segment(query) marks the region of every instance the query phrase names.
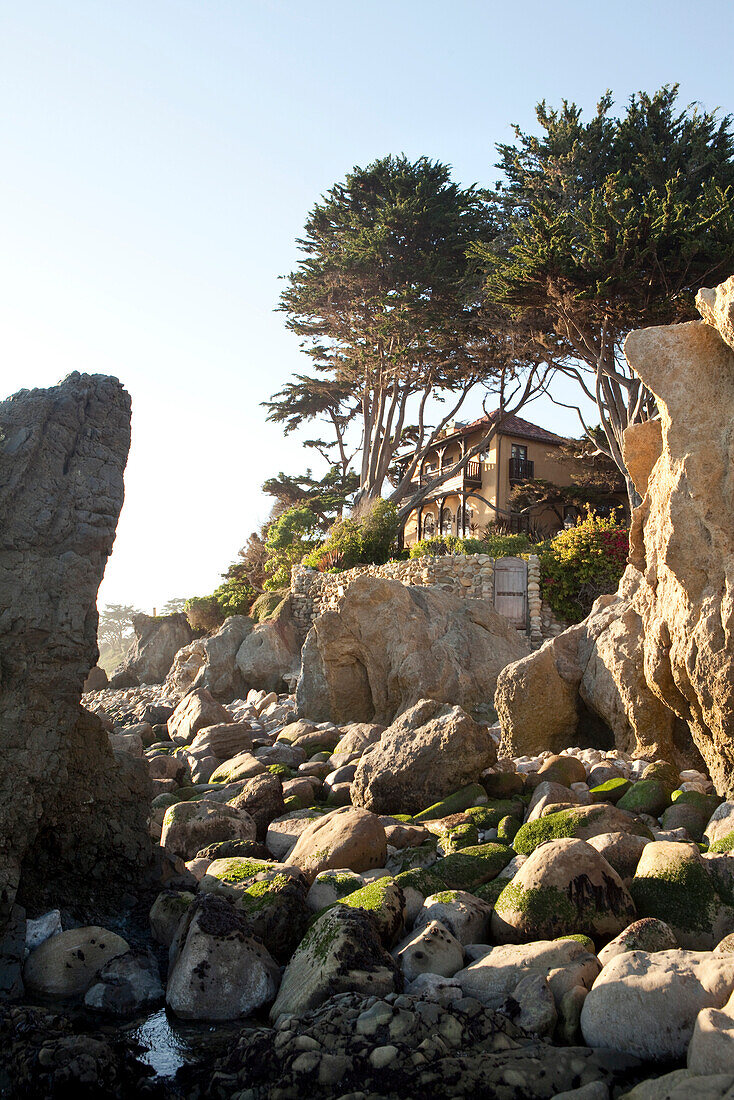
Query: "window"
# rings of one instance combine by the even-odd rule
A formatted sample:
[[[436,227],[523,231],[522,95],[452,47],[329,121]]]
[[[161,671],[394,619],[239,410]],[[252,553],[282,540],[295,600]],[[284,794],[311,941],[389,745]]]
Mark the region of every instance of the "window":
[[[529,532],[529,515],[511,514],[509,518],[509,524],[510,532],[514,534],[525,533]]]
[[[446,506],[441,513],[442,534],[452,534],[453,532],[454,518],[452,510]]]
[[[423,535],[427,538],[431,538],[435,535],[436,525],[434,513],[430,512],[423,517]]]
[[[527,446],[517,444],[513,443],[511,446],[511,458],[523,462],[527,462]]]
[[[457,517],[459,528],[459,535],[462,535],[470,533],[472,529],[474,513],[470,507],[467,506],[462,509],[459,509]]]

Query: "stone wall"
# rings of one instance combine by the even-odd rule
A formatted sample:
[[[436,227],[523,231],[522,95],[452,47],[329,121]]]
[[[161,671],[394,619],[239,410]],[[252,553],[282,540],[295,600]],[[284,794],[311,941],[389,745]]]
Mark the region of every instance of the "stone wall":
[[[358,577],[366,575],[397,580],[404,585],[435,586],[464,598],[493,600],[495,559],[485,554],[452,554],[435,557],[429,556],[381,565],[364,565],[336,574],[324,573],[299,565],[293,567],[291,585],[294,618],[304,639],[315,618],[326,610],[334,609],[350,584]],[[540,567],[537,555],[528,555],[528,590],[529,634],[532,645],[540,645],[545,638],[553,636],[563,628],[551,615],[543,613],[540,594]]]

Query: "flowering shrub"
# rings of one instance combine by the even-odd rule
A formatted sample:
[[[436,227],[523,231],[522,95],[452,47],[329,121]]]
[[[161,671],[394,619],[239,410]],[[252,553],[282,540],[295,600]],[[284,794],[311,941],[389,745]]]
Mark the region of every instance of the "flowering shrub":
[[[303,559],[303,564],[324,571],[347,569],[359,564],[384,564],[388,559],[399,528],[399,522],[395,504],[378,498],[357,518],[348,517],[337,521],[331,529],[325,542],[307,554]]]
[[[591,513],[575,527],[563,531],[539,548],[541,575],[541,595],[550,605],[555,614],[571,622],[579,622],[588,614],[595,599],[601,594],[613,592],[617,587],[626,565],[629,549],[628,529],[613,519],[604,518]]]

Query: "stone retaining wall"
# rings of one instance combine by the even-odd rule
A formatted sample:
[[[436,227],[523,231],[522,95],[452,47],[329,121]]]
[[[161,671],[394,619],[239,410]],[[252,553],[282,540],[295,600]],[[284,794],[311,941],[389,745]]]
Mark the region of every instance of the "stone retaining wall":
[[[431,586],[436,585],[462,598],[494,599],[494,558],[484,554],[451,554],[437,557],[429,556],[381,565],[364,565],[336,574],[324,573],[299,565],[293,566],[291,584],[293,614],[304,638],[315,618],[323,612],[337,607],[339,600],[353,580],[364,575],[394,579],[405,585]],[[533,646],[538,646],[548,637],[554,636],[559,625],[546,605],[542,605],[540,594],[540,569],[538,556],[530,554],[528,558],[528,587],[529,637]]]

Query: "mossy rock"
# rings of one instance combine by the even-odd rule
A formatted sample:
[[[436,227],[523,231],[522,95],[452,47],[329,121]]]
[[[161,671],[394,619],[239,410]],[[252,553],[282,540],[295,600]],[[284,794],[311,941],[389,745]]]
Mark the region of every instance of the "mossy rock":
[[[495,843],[487,843],[466,848],[458,852],[453,853],[437,861],[430,869],[432,874],[441,879],[445,887],[473,892],[476,887],[493,880],[514,856],[513,850],[507,846]]]
[[[559,940],[569,940],[580,943],[584,947],[592,954],[596,954],[596,948],[592,939],[588,936],[582,933],[575,933],[556,937]]]
[[[306,900],[306,888],[303,882],[283,873],[275,873],[268,878],[253,882],[238,893],[234,907],[246,915],[251,929],[263,942],[268,951],[281,963],[287,963],[306,932],[310,915]]]
[[[419,868],[414,868],[396,875],[395,882],[405,891],[411,889],[415,890],[425,898],[438,891],[445,889],[446,883],[434,873],[432,867],[427,869]]]
[[[660,819],[664,829],[685,828],[694,840],[699,841],[703,840],[703,834],[717,803],[712,806],[711,796],[702,795],[698,792],[680,792],[680,796],[665,811]],[[695,795],[697,798],[687,798],[686,795]]]
[[[388,858],[387,865],[392,874],[396,875],[408,870],[424,868],[433,865],[437,859],[435,838],[429,842],[408,848],[396,853]]]
[[[362,909],[369,913],[374,922],[381,940],[385,946],[392,946],[397,942],[404,927],[405,899],[403,891],[396,879],[388,875],[353,891],[335,904],[355,909]]]
[[[404,824],[414,824],[414,819],[412,815],[404,814],[391,814],[390,817],[395,821]]]
[[[473,824],[469,823],[464,823],[453,826],[441,836],[440,841],[441,849],[444,855],[464,849],[471,846],[476,846],[479,840],[477,827]]]
[[[710,845],[708,851],[714,854],[728,854],[734,851],[734,829]]]
[[[284,804],[285,812],[287,813],[307,808],[302,803],[300,799],[297,795],[292,795],[284,799]]]
[[[519,830],[514,840],[515,851],[522,854],[530,854],[541,844],[550,840],[568,838],[586,839],[604,832],[622,831],[652,839],[652,833],[643,823],[628,815],[624,815],[615,808],[606,804],[599,804],[591,806],[568,808],[525,823]]]
[[[700,855],[685,844],[671,845],[681,852],[665,853],[658,866],[646,867],[643,852],[642,867],[634,877],[629,887],[639,918],[654,917],[666,922],[673,930],[681,946],[697,950],[706,949],[715,942],[714,928],[721,909],[721,900],[715,889]]]
[[[521,824],[524,816],[525,804],[521,798],[517,797],[512,799],[495,800],[488,802],[485,806],[471,807],[465,811],[467,817],[482,831],[497,827],[504,817],[511,816],[516,818]]]
[[[330,758],[331,752],[327,746],[317,743],[316,745],[310,746],[305,748],[307,759],[310,761],[316,758],[325,762]]]
[[[675,805],[690,805],[695,807],[702,813],[707,815],[707,824],[714,812],[723,800],[718,795],[709,795],[696,791],[689,791],[675,790],[672,794],[672,803]]]
[[[276,763],[266,766],[266,771],[272,775],[280,777],[282,779],[290,779],[296,777],[296,773],[292,768],[280,763]]]
[[[182,800],[178,797],[178,793],[170,792],[162,792],[154,797],[151,803],[152,810],[167,809]]]
[[[635,782],[617,803],[619,808],[633,813],[644,813],[654,817],[659,817],[670,803],[671,799],[671,791],[659,779],[642,779]]]
[[[435,804],[414,815],[414,821],[418,823],[431,820],[435,820],[461,812],[471,807],[480,805],[486,802],[487,797],[483,787],[479,784],[471,784],[453,793]]]
[[[677,768],[666,760],[658,760],[652,762],[643,770],[641,780],[655,779],[661,782],[672,791],[679,786],[680,780],[680,774]]]
[[[205,878],[219,880],[224,886],[235,887],[244,886],[248,884],[259,874],[277,869],[280,865],[272,861],[268,861],[246,856],[234,856],[214,861],[207,870]]]
[[[500,820],[497,826],[497,842],[510,845],[513,841],[522,823],[516,818],[512,816],[506,816]]]
[[[631,781],[623,777],[618,777],[609,780],[590,789],[590,798],[592,803],[609,802],[616,805],[622,797],[629,791],[632,786]]]
[[[499,896],[510,880],[510,879],[499,877],[474,888],[471,892],[474,896],[487,903],[494,906]]]

